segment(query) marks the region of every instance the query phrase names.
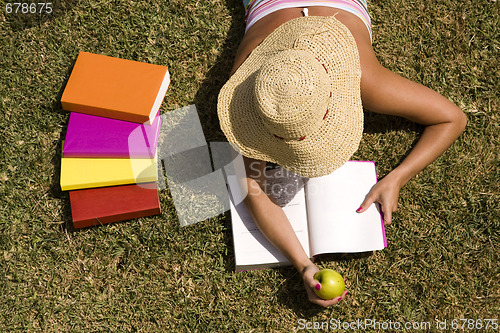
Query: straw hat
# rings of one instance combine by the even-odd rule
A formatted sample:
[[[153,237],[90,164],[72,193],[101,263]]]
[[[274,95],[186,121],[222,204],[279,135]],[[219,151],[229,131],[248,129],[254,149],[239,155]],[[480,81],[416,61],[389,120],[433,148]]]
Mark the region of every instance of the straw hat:
[[[230,143],[246,157],[272,162],[305,177],[316,177],[328,174],[344,164],[358,148],[363,128],[363,113],[360,92],[361,71],[356,43],[349,30],[334,17],[307,16],[291,20],[278,27],[255,49],[221,89],[218,99],[218,114],[222,130]]]

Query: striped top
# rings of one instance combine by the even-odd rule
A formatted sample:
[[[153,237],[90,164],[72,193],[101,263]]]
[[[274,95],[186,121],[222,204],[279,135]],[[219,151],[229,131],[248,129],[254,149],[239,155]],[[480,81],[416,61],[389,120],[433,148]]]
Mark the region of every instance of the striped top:
[[[246,30],[248,30],[255,22],[269,14],[278,10],[288,8],[296,8],[318,6],[332,7],[344,10],[354,14],[364,22],[370,34],[370,39],[372,35],[371,28],[371,20],[367,8],[367,4],[366,0],[325,0],[321,1],[293,0],[243,0],[243,4],[245,9],[245,14]]]

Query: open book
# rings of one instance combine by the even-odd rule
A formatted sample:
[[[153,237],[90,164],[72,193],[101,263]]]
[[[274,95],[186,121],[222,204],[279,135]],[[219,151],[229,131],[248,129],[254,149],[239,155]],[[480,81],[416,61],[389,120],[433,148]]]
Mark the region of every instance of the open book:
[[[380,250],[387,246],[383,221],[378,206],[374,204],[362,213],[355,213],[373,185],[377,182],[375,163],[367,161],[350,161],[329,175],[305,180],[302,187],[298,181],[293,181],[291,186],[277,178],[284,177],[274,170],[268,178],[271,184],[276,180],[273,192],[280,186],[284,186],[287,192],[296,192],[283,209],[306,253],[310,257],[325,253],[353,253]],[[290,264],[288,260],[262,235],[242,202],[244,195],[239,187],[236,176],[228,176],[228,182],[231,194],[231,207],[232,225],[235,253],[236,271],[271,267]]]

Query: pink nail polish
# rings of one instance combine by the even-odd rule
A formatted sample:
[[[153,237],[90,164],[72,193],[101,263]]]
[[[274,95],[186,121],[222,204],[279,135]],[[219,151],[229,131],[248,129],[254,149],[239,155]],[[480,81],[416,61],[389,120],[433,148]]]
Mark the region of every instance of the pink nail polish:
[[[318,283],[315,287],[318,291],[319,290],[321,289],[321,284]]]
[[[345,296],[348,296],[346,295],[350,292],[346,291]]]
[[[356,212],[360,212],[362,209],[362,207],[359,207],[356,211]]]

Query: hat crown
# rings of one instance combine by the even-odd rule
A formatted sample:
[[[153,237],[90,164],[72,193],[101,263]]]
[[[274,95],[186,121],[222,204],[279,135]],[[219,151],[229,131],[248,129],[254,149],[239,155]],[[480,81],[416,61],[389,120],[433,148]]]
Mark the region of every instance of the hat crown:
[[[254,93],[259,115],[268,131],[276,136],[289,140],[299,139],[312,133],[318,128],[326,112],[331,89],[331,84],[327,72],[318,59],[306,51],[293,49],[279,52],[263,65],[257,75],[254,88]]]
[[[361,71],[357,44],[349,29],[334,17],[308,16],[289,20],[278,27],[255,48],[238,68],[221,90],[218,99],[218,113],[221,127],[229,142],[240,151],[242,155],[251,158],[276,163],[305,177],[316,177],[328,174],[345,163],[356,150],[362,137],[363,121],[363,113],[360,90]],[[319,76],[329,76],[328,86],[324,83],[315,84],[318,98],[328,102],[323,104],[310,96],[303,96],[310,84],[299,84],[295,90],[287,88],[288,94],[280,97],[269,88],[265,86],[266,82],[273,82],[273,76],[283,76],[291,80],[292,72],[286,62],[274,59],[274,55],[281,56],[287,52],[296,53],[292,50],[302,50],[309,54],[301,56],[299,60],[310,59],[310,66],[316,68],[307,72],[317,72]],[[275,136],[290,138],[282,141]],[[304,65],[291,67],[305,68]],[[276,63],[271,71],[272,62]],[[283,85],[273,83],[276,87]],[[268,97],[272,102],[266,101]],[[308,78],[309,82],[315,81]]]

